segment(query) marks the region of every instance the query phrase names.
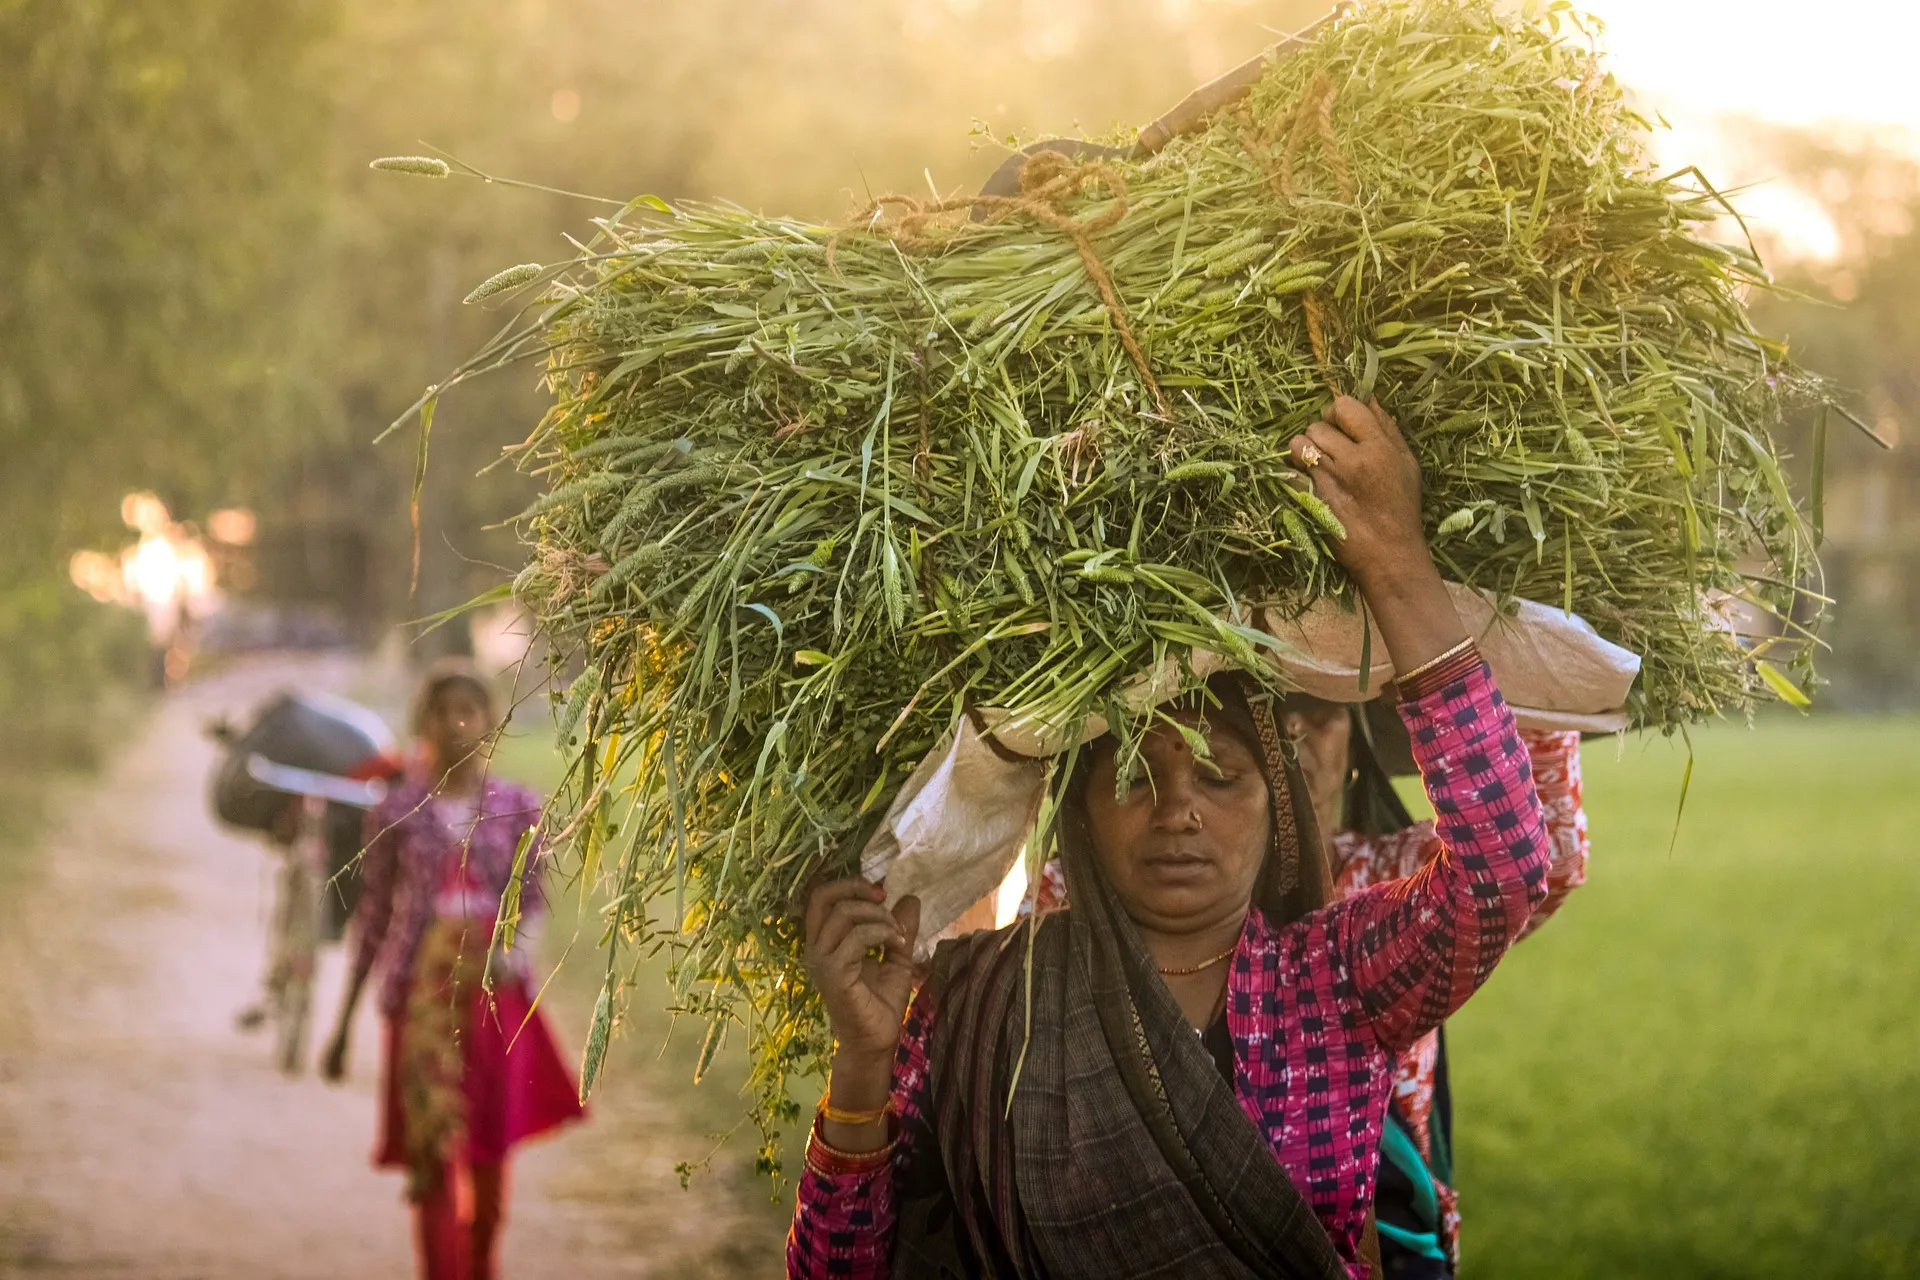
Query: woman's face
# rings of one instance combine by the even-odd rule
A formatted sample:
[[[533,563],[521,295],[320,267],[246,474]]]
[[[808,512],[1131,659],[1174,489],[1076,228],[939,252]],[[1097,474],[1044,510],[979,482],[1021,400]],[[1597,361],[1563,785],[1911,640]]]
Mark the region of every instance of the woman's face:
[[[1132,920],[1146,929],[1171,934],[1197,932],[1245,913],[1269,844],[1270,799],[1253,747],[1215,725],[1208,735],[1212,764],[1199,761],[1178,732],[1163,724],[1145,736],[1139,769],[1124,800],[1116,798],[1116,752],[1108,740],[1095,757],[1087,783],[1086,806],[1094,855]],[[1197,712],[1176,717],[1197,727]]]
[[[493,726],[486,701],[464,681],[453,681],[441,687],[430,703],[424,724],[425,735],[441,768],[450,768],[483,752]]]

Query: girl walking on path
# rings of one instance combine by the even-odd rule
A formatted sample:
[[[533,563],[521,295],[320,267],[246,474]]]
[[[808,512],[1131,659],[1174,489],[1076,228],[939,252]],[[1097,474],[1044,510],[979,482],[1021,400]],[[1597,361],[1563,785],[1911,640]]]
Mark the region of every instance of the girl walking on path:
[[[514,1144],[581,1116],[577,1092],[542,1016],[533,1008],[525,932],[510,952],[492,949],[502,898],[517,899],[524,917],[541,911],[538,883],[542,855],[537,836],[520,845],[540,817],[541,805],[533,791],[488,776],[486,747],[496,723],[490,691],[475,671],[452,665],[430,674],[417,699],[414,720],[423,758],[368,816],[362,897],[355,915],[354,961],[340,1021],[323,1068],[329,1080],[343,1078],[353,1011],[370,972],[381,970],[380,1008],[387,1027],[377,1167],[406,1169],[422,1280],[492,1280],[507,1194],[507,1159]]]

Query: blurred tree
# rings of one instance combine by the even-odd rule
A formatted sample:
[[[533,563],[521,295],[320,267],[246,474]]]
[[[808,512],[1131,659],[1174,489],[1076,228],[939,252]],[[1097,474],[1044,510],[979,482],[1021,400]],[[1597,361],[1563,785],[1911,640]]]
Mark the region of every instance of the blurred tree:
[[[1226,69],[1320,12],[1318,0],[1280,0],[1259,6],[1225,0],[888,0],[870,5],[742,0],[525,0],[479,6],[454,0],[347,0],[329,64],[333,120],[326,164],[334,194],[327,234],[332,331],[322,381],[334,394],[335,439],[367,440],[506,319],[498,309],[458,303],[477,282],[508,264],[570,257],[566,235],[587,231],[594,205],[535,192],[368,172],[367,160],[435,145],[496,173],[621,200],[648,190],[672,198],[720,198],[832,220],[864,201],[866,190],[975,187],[1006,152],[971,135],[978,116],[1000,137],[1090,123],[1100,131],[1143,124],[1201,80]],[[342,517],[381,520],[363,590],[381,594],[366,616],[415,616],[448,607],[501,580],[518,554],[509,533],[484,529],[523,506],[533,489],[506,466],[478,475],[538,420],[543,402],[528,368],[450,395],[440,406],[423,506],[420,598],[406,600],[406,513],[342,498]],[[410,466],[411,449],[391,443],[366,467]]]
[[[285,444],[299,390],[294,374],[317,186],[310,158],[316,114],[301,101],[311,53],[329,33],[326,6],[207,0],[192,5],[130,6],[99,0],[12,0],[0,5],[0,293],[0,506],[6,524],[0,550],[0,704],[16,753],[36,753],[47,734],[75,722],[68,695],[103,678],[89,633],[124,635],[126,619],[107,618],[65,583],[65,553],[118,527],[119,495],[134,487],[158,489],[180,510],[262,496],[256,480]]]
[[[1753,137],[1780,177],[1820,201],[1837,231],[1838,253],[1832,260],[1788,260],[1780,269],[1781,282],[1800,295],[1758,299],[1762,324],[1789,339],[1797,360],[1837,381],[1880,434],[1894,442],[1920,424],[1920,164],[1911,155],[1864,140],[1850,145],[1827,132],[1773,129]],[[1831,706],[1863,708],[1920,705],[1920,510],[1920,458],[1910,446],[1887,453],[1835,418],[1829,425],[1825,494],[1825,589],[1836,601],[1825,635],[1833,650],[1819,665],[1831,685],[1822,698]],[[1803,478],[1809,479],[1813,423],[1805,418],[1792,425]]]
[[[726,198],[832,220],[878,190],[970,189],[1003,157],[1009,136],[1133,127],[1324,8],[1319,0],[887,0],[860,6],[817,0],[308,0],[275,6],[224,0],[133,7],[104,0],[0,0],[0,280],[0,501],[7,537],[0,540],[0,711],[18,724],[30,690],[44,723],[73,686],[98,678],[68,641],[77,629],[110,624],[61,582],[67,553],[116,532],[119,495],[134,487],[157,489],[179,513],[244,502],[260,510],[262,593],[327,606],[369,639],[394,622],[451,606],[502,579],[518,555],[510,532],[496,527],[532,490],[509,466],[484,469],[536,422],[543,402],[528,369],[450,395],[442,406],[421,510],[419,594],[409,597],[411,446],[371,438],[506,317],[459,301],[476,282],[511,262],[563,258],[595,207],[562,196],[373,174],[366,161],[434,143],[496,172],[621,199],[649,189],[672,198]]]

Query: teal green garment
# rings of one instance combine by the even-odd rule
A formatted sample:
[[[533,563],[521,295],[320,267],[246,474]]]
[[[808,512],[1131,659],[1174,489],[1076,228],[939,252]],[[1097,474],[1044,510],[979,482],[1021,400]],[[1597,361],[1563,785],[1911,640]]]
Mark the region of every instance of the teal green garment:
[[[1445,1259],[1438,1235],[1440,1210],[1432,1175],[1397,1116],[1390,1116],[1383,1132],[1381,1149],[1383,1158],[1389,1160],[1407,1176],[1415,1190],[1414,1210],[1419,1218],[1430,1229],[1415,1233],[1382,1221],[1375,1222],[1381,1236],[1394,1242],[1409,1253],[1435,1259]]]

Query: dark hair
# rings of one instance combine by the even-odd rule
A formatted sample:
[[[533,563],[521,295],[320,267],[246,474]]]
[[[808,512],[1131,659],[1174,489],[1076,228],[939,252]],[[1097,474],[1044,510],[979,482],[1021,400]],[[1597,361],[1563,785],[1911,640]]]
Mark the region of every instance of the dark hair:
[[[465,687],[479,700],[490,723],[495,719],[495,708],[492,690],[474,665],[468,660],[458,657],[441,659],[429,668],[415,697],[411,717],[411,727],[416,736],[425,734],[428,721],[444,694],[455,686]]]

